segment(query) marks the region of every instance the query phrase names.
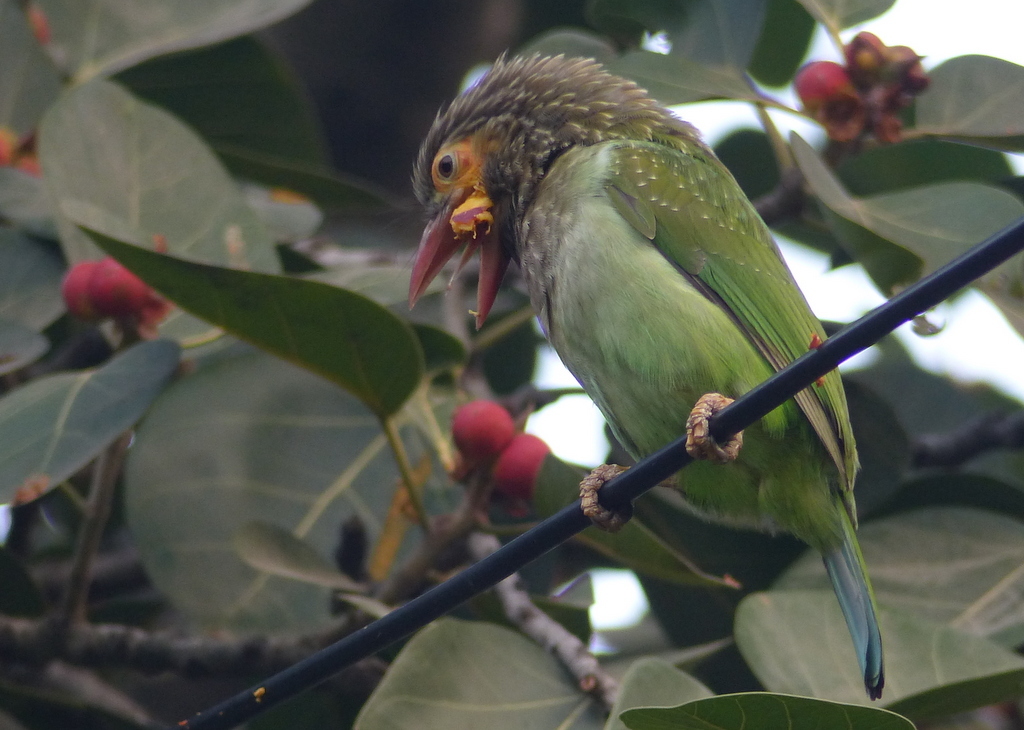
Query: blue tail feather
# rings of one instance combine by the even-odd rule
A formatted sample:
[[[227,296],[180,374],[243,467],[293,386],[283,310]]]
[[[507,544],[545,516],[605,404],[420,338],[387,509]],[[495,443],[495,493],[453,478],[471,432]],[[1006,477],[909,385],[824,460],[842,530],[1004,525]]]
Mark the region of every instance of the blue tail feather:
[[[883,654],[873,594],[853,527],[844,512],[845,524],[843,544],[832,551],[823,554],[823,559],[856,649],[868,695],[872,700],[880,698],[884,684]]]

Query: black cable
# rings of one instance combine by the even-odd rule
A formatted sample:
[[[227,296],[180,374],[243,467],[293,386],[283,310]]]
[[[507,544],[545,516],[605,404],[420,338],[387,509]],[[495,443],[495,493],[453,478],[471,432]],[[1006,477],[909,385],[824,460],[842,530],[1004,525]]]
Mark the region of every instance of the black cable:
[[[226,730],[322,682],[342,668],[371,655],[410,634],[492,586],[590,525],[576,501],[477,563],[378,620],[274,676],[177,726],[191,730]],[[857,320],[743,396],[710,420],[711,433],[720,440],[761,418],[846,359],[867,348],[900,325],[927,310],[1024,249],[1024,219],[1020,220]],[[684,437],[647,457],[601,489],[601,503],[613,509],[621,508],[692,461],[685,449]]]

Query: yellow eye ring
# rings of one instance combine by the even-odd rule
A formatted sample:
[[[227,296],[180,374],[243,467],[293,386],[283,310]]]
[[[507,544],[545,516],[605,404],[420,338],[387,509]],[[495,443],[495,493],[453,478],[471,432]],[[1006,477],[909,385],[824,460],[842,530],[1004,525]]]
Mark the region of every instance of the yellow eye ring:
[[[435,173],[437,178],[444,181],[450,181],[455,177],[458,169],[457,156],[450,153],[446,153],[437,158],[435,164]]]

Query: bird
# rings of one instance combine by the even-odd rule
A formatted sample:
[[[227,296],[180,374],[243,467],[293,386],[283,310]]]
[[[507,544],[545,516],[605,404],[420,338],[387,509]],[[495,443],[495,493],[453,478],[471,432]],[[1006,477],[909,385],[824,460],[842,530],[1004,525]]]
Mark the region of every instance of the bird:
[[[856,534],[857,519],[853,490],[858,458],[841,379],[834,371],[721,445],[707,434],[707,418],[827,337],[793,278],[769,230],[730,172],[690,125],[665,108],[633,81],[613,75],[593,59],[537,55],[501,56],[476,84],[465,90],[438,113],[414,162],[413,188],[428,217],[412,266],[409,302],[411,307],[460,249],[457,272],[479,251],[476,324],[484,324],[510,263],[517,263],[538,321],[554,350],[600,409],[618,440],[634,458],[641,458],[685,434],[696,460],[669,480],[696,514],[718,523],[772,533],[790,533],[820,552],[853,641],[868,697],[880,699],[885,679],[875,600]],[[590,516],[600,511],[592,489],[623,469],[607,464],[588,476]]]

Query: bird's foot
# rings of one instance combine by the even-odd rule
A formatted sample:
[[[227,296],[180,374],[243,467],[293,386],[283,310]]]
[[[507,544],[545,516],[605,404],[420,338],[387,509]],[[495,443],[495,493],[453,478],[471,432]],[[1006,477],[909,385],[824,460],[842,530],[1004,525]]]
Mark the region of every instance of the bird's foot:
[[[583,513],[600,529],[610,532],[617,532],[630,518],[631,514],[609,510],[600,504],[598,498],[598,490],[606,483],[620,474],[626,471],[628,467],[611,464],[606,464],[596,468],[580,482],[580,499]]]
[[[733,402],[734,400],[718,393],[707,393],[700,397],[691,412],[686,423],[686,450],[693,459],[704,459],[720,465],[736,460],[743,441],[742,431],[735,434],[724,444],[718,444],[709,432],[708,422],[711,417]]]

